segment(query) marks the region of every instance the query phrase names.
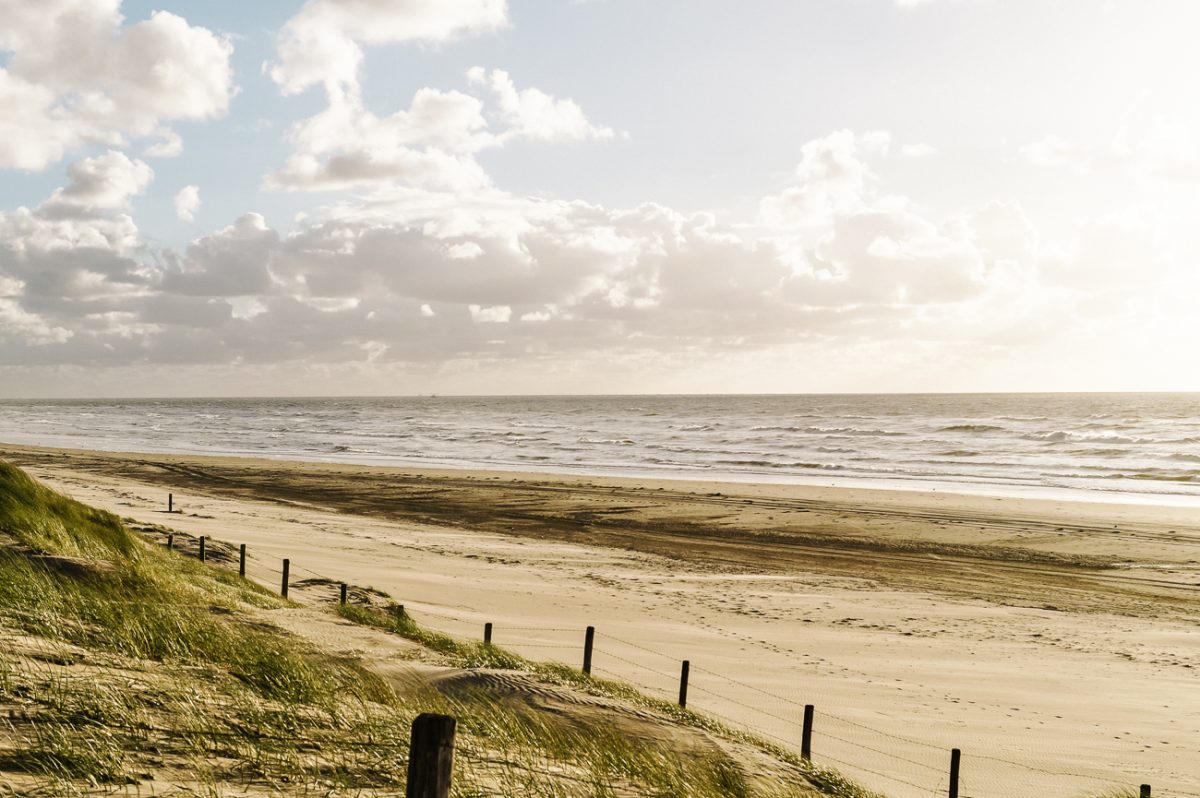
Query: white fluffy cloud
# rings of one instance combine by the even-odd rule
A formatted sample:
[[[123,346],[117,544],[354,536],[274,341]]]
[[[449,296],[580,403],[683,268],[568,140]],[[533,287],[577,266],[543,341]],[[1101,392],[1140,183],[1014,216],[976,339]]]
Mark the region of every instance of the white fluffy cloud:
[[[507,24],[507,0],[309,0],[287,24],[280,35],[277,47],[278,61],[270,67],[270,74],[287,94],[298,93],[314,85],[323,85],[330,95],[357,93],[363,55],[360,44],[379,44],[414,41],[441,42],[458,36],[493,30]]]
[[[153,176],[149,167],[116,151],[72,164],[67,173],[71,181],[38,207],[0,212],[0,322],[0,348],[12,362],[41,362],[46,352],[58,351],[52,360],[63,361],[64,347],[80,345],[95,353],[101,344],[96,335],[125,335],[138,314],[118,311],[119,307],[152,291],[154,271],[136,258],[144,246],[133,220],[123,212],[131,197],[143,190]]]
[[[877,180],[865,160],[866,156],[884,154],[890,147],[890,137],[886,132],[876,131],[859,134],[844,129],[805,143],[801,148],[801,160],[795,171],[797,182],[779,195],[762,200],[762,211],[770,224],[786,227],[825,227],[838,215],[854,211],[864,206],[866,194],[873,190]]]
[[[234,91],[230,63],[231,43],[166,11],[157,11],[147,20],[126,26],[119,12],[120,0],[47,0],[35,4],[19,0],[0,0],[0,51],[10,55],[0,72],[0,108],[0,167],[40,170],[87,141],[120,144],[129,137],[159,136],[165,141],[165,152],[174,149],[175,134],[162,126],[169,121],[205,119],[224,115]]]
[[[176,215],[179,219],[186,221],[194,221],[195,213],[200,209],[201,201],[198,186],[188,185],[183,188],[175,195],[174,204]]]
[[[614,131],[590,121],[580,106],[569,98],[559,98],[533,87],[518,88],[506,72],[475,67],[468,71],[468,83],[487,92],[484,98],[458,91],[424,87],[415,92],[408,107],[382,117],[366,106],[361,87],[362,44],[436,42],[497,29],[507,24],[507,0],[309,0],[286,25],[276,41],[277,61],[269,66],[269,73],[285,94],[299,93],[313,86],[323,86],[328,106],[323,111],[292,126],[290,136],[295,150],[282,166],[267,177],[268,187],[295,190],[329,190],[376,184],[397,184],[462,193],[488,189],[492,182],[475,157],[481,151],[521,138],[546,142],[613,138]]]
[[[365,109],[358,96],[333,95],[326,110],[296,125],[290,134],[297,152],[267,180],[272,187],[328,189],[377,182],[397,181],[419,186],[464,190],[486,186],[489,180],[472,155],[490,143],[481,101],[459,92],[447,92],[426,88],[415,93],[409,108],[382,118]]]
[[[474,67],[467,74],[472,82],[489,87],[497,99],[500,117],[507,127],[499,139],[522,138],[547,142],[592,139],[608,139],[615,135],[611,128],[596,125],[589,121],[580,106],[571,100],[556,98],[536,88],[517,89],[508,73],[498,69],[488,72],[481,67]]]
[[[71,182],[66,186],[56,190],[47,204],[49,206],[69,206],[89,211],[123,208],[128,206],[130,200],[145,189],[153,179],[153,170],[143,161],[131,159],[123,153],[111,150],[100,156],[81,160],[70,165],[66,171]]]
[[[895,155],[889,135],[840,131],[803,144],[792,184],[762,202],[763,221],[754,231],[722,225],[711,214],[685,214],[656,204],[614,210],[582,202],[523,199],[487,186],[467,193],[396,187],[364,201],[348,199],[284,235],[258,214],[247,214],[176,253],[149,247],[122,208],[148,181],[146,165],[113,152],[71,166],[71,182],[40,207],[0,214],[0,365],[177,363],[414,364],[576,362],[581,358],[676,358],[759,351],[808,343],[937,347],[949,340],[986,346],[1027,346],[1072,326],[1080,308],[1123,301],[1100,284],[1100,254],[1115,273],[1132,267],[1153,244],[1133,220],[1117,236],[1109,222],[1087,233],[1073,251],[1048,254],[1018,203],[994,203],[936,218],[886,190],[876,167]],[[441,132],[415,99],[402,118],[376,121],[400,132],[419,127],[448,146],[474,146]],[[472,107],[462,99],[428,96],[430,102]]]
[[[521,139],[549,142],[612,138],[613,130],[593,124],[574,101],[554,97],[535,88],[517,89],[506,71],[470,69],[469,81],[488,90],[495,104],[469,94],[426,87],[416,91],[408,107],[382,118],[366,108],[359,94],[330,92],[326,109],[294,126],[289,134],[296,152],[266,180],[273,188],[326,190],[381,183],[399,183],[416,187],[464,192],[486,189],[492,182],[475,157],[479,152]]]

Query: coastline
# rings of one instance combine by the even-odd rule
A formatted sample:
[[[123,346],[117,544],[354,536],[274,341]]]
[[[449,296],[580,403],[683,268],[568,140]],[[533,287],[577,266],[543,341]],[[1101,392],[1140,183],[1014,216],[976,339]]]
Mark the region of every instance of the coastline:
[[[800,501],[839,502],[912,509],[931,509],[953,504],[974,512],[1053,518],[1065,516],[1076,522],[1091,524],[1153,524],[1200,529],[1200,515],[1190,503],[1158,502],[1159,494],[1103,493],[1072,489],[1032,489],[1016,492],[997,486],[946,483],[942,485],[891,484],[886,481],[831,477],[801,482],[776,478],[769,479],[687,475],[607,473],[527,467],[521,469],[464,465],[442,466],[392,461],[375,462],[253,454],[62,447],[0,441],[0,458],[9,454],[43,463],[57,457],[77,464],[83,460],[160,464],[185,467],[194,465],[244,469],[248,472],[267,470],[342,474],[354,472],[370,475],[413,478],[536,483],[673,491],[694,496],[718,493],[728,496],[771,497]],[[148,473],[142,476],[161,482],[165,481]]]
[[[203,399],[0,403],[0,439],[26,445],[366,465],[413,469],[515,472],[556,476],[677,480],[708,483],[773,484],[947,493],[1093,503],[1171,505],[1200,508],[1200,422],[1190,416],[1195,404],[1181,395],[1127,396],[981,395],[949,401],[930,394],[904,403],[878,394],[849,397],[780,396],[733,401],[733,397],[544,397],[209,400]]]
[[[599,673],[671,694],[670,672],[682,658],[694,662],[695,706],[791,744],[798,740],[794,708],[764,699],[763,691],[819,705],[816,752],[862,766],[845,771],[888,795],[908,797],[905,766],[858,743],[942,770],[947,748],[962,747],[975,780],[1037,783],[1046,793],[1074,794],[1152,774],[1157,790],[1200,793],[1200,780],[1191,767],[1200,748],[1200,710],[1178,704],[1200,667],[1194,636],[1200,617],[1200,527],[1183,509],[800,486],[725,484],[370,466],[221,457],[100,452],[0,445],[0,454],[65,493],[145,525],[250,546],[252,576],[277,588],[277,558],[291,557],[298,600],[328,600],[326,578],[386,590],[425,622],[461,637],[477,637],[484,622],[495,622],[498,642],[530,656],[574,661],[583,624],[599,627]],[[862,726],[898,737],[861,738]],[[166,515],[166,493],[173,492],[178,512]],[[995,755],[1016,765],[970,757]]]

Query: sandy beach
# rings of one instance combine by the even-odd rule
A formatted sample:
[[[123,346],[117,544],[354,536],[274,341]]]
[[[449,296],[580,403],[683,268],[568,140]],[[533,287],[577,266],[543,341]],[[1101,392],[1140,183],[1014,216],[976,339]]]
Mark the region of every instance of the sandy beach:
[[[742,724],[785,745],[798,748],[803,704],[816,705],[813,757],[891,796],[929,795],[944,787],[952,747],[963,749],[963,788],[968,796],[1077,795],[1148,782],[1158,795],[1200,795],[1200,704],[1195,699],[1200,660],[1200,514],[1186,508],[781,485],[728,484],[357,466],[252,459],[92,452],[0,445],[0,455],[68,494],[144,524],[250,547],[252,576],[275,585],[280,557],[290,557],[297,599],[330,600],[338,580],[388,592],[424,624],[466,637],[478,637],[485,621],[495,624],[495,641],[529,656],[576,663],[586,625],[597,627],[596,671],[672,697],[681,659],[692,662],[690,706]],[[178,513],[166,515],[166,493],[173,492]]]

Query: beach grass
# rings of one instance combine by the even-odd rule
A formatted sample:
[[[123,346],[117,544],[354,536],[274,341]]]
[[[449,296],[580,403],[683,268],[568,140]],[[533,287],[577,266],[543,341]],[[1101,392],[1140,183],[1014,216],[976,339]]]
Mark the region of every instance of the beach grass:
[[[337,608],[342,617],[400,635],[448,656],[456,666],[466,668],[502,668],[530,673],[551,684],[566,685],[590,695],[620,700],[654,712],[676,724],[709,732],[726,739],[739,741],[755,748],[802,774],[806,785],[823,794],[848,798],[865,798],[876,795],[835,770],[819,766],[791,751],[754,734],[665,700],[653,697],[623,682],[595,677],[563,663],[533,661],[498,646],[476,641],[461,641],[447,635],[421,627],[397,603],[374,608],[350,603]],[[737,791],[733,782],[724,782],[719,795],[747,795],[752,793]],[[713,779],[718,782],[731,778],[736,769],[726,770],[724,777],[718,776],[720,765],[714,765]]]
[[[618,723],[589,723],[501,700],[485,690],[444,694],[417,680],[385,679],[358,662],[332,655],[270,624],[271,614],[290,612],[294,605],[227,571],[148,544],[111,514],[83,505],[44,487],[13,466],[0,461],[0,706],[9,719],[0,726],[0,778],[20,792],[73,795],[132,788],[209,795],[243,792],[354,794],[396,793],[404,784],[410,723],[419,712],[442,712],[459,718],[454,796],[812,796],[815,782],[829,795],[866,796],[851,784],[826,783],[784,759],[779,763],[795,780],[755,780],[729,748],[714,744],[685,757],[670,741],[631,735]],[[680,723],[745,744],[749,738],[616,682],[592,679],[565,665],[536,664],[496,646],[461,642],[421,627],[398,609],[348,606],[339,610],[345,618],[409,638],[454,668],[524,672],[552,684],[624,701],[659,714],[663,729]]]

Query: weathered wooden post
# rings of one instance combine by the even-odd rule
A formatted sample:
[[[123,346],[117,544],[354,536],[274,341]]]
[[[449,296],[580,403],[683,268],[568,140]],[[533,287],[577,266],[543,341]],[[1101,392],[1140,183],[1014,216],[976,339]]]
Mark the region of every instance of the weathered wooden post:
[[[814,715],[814,705],[805,705],[804,711],[802,731],[801,752],[802,758],[807,761],[811,761],[811,744]]]
[[[450,793],[456,721],[453,717],[422,712],[414,721],[412,727],[407,777],[406,798],[448,798]]]
[[[339,601],[342,606],[347,605],[348,593],[348,585],[345,583],[341,583],[340,588],[340,592]]]
[[[490,622],[486,622],[484,628],[484,644],[490,646],[492,640],[493,624]]]
[[[281,594],[284,597],[288,597],[290,561],[289,559],[282,559],[282,571]]]
[[[686,708],[688,685],[690,666],[690,661],[682,660],[679,690],[678,703],[681,708]]]
[[[169,492],[168,497],[168,513],[173,513],[173,494]]]
[[[590,676],[592,665],[592,658],[595,630],[593,626],[588,626],[585,633],[584,654],[582,670],[584,674]]]
[[[1147,784],[1140,785],[1139,798],[1151,798],[1151,785]]]
[[[954,748],[951,752],[951,758],[949,782],[949,798],[958,798],[959,794],[959,779],[961,752],[960,749]]]
[[[167,543],[166,545],[168,550],[173,550],[174,546],[174,537],[173,533],[168,533],[167,538]]]
[[[206,536],[199,536],[199,560],[203,563],[206,559]]]
[[[239,555],[239,576],[243,578],[246,576],[246,554],[247,548],[246,544],[240,544]]]

